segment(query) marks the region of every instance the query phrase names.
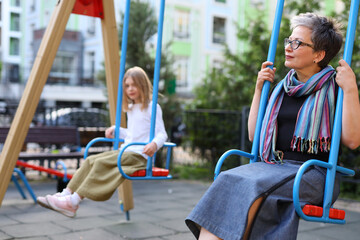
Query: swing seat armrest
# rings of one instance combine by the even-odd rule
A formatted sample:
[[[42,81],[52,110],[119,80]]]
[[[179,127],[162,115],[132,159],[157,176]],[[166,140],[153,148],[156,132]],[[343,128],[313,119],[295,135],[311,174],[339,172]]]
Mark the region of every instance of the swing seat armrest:
[[[130,176],[123,171],[121,164],[121,159],[124,152],[127,147],[134,145],[146,145],[149,143],[138,142],[134,142],[128,144],[123,147],[118,155],[118,158],[117,163],[119,171],[123,177],[129,180],[149,180],[153,179],[160,180],[170,179],[173,177],[170,175],[168,175],[168,171],[165,171],[168,169],[162,169],[160,172],[159,168],[152,167],[152,163],[153,162],[149,163],[150,160],[151,162],[153,157],[149,157],[147,161],[147,166],[146,170],[141,170],[136,172]],[[173,144],[169,144],[169,148],[173,147]],[[148,175],[146,173],[152,173]],[[165,173],[167,173],[166,175],[165,177]]]
[[[231,149],[231,150],[226,151],[219,159],[216,165],[214,173],[215,174],[214,179],[215,180],[220,173],[221,169],[222,166],[224,162],[229,156],[234,155],[245,157],[250,159],[250,160],[254,158],[254,155],[250,154],[250,153],[235,149]]]
[[[333,219],[328,216],[335,215],[330,213],[335,211],[334,209],[330,209],[330,206],[325,206],[316,208],[316,206],[311,206],[307,205],[306,209],[303,210],[301,207],[299,196],[301,178],[308,168],[312,166],[318,166],[329,169],[333,169],[333,165],[327,162],[322,161],[313,159],[314,160],[309,160],[302,164],[297,173],[294,180],[293,195],[293,200],[295,209],[298,215],[302,218],[307,221],[322,222],[331,223],[344,224],[346,220],[338,219]],[[336,165],[336,171],[349,175],[354,175],[355,173],[353,170],[344,168]],[[312,211],[316,210],[317,214],[311,214],[314,216],[309,216],[304,213],[304,211],[309,213],[308,208]],[[321,215],[322,216],[317,212],[321,211]],[[332,189],[330,192],[332,196]]]
[[[115,143],[117,141],[118,143],[123,142],[124,142],[124,139],[120,139],[116,140],[115,138],[109,138],[101,137],[97,137],[99,138],[95,138],[90,141],[86,146],[84,153],[84,159],[86,159],[88,155],[88,150],[89,152],[90,147],[99,142],[111,142]]]

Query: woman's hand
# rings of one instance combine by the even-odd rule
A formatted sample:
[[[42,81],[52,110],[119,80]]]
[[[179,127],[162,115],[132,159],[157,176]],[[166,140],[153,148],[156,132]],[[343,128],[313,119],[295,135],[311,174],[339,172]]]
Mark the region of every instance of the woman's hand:
[[[273,65],[273,63],[268,61],[267,61],[263,63],[262,64],[261,69],[258,73],[258,75],[256,85],[256,90],[260,90],[261,92],[263,84],[266,80],[272,82],[274,82],[276,68],[271,69],[271,68],[267,67]]]
[[[341,59],[339,62],[339,66],[336,69],[337,72],[336,79],[337,84],[341,87],[344,92],[345,93],[350,92],[352,91],[357,93],[357,88],[356,77],[353,71],[350,66],[349,66],[345,60]]]
[[[344,60],[340,60],[337,69],[336,81],[338,85],[342,88],[343,92],[343,102],[342,123],[342,127],[341,140],[344,145],[352,149],[359,147],[360,143],[360,126],[358,122],[360,118],[360,106],[358,89],[356,81],[356,77],[353,71],[349,65]]]
[[[154,142],[152,142],[146,145],[145,146],[143,152],[145,154],[151,157],[153,156],[157,149],[157,144]]]
[[[115,126],[112,126],[108,128],[105,130],[105,137],[108,138],[113,138],[115,133]]]
[[[248,131],[249,139],[252,143],[253,140],[255,131],[258,112],[261,95],[262,88],[265,81],[275,82],[274,81],[276,68],[271,69],[271,68],[267,67],[273,65],[273,63],[269,61],[265,61],[267,62],[262,63],[261,69],[258,73],[258,75],[254,94],[249,114],[248,123]]]

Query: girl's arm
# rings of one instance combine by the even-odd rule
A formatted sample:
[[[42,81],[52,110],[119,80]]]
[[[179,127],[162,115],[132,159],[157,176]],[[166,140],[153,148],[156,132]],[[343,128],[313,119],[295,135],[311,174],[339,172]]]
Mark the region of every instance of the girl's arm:
[[[263,85],[266,80],[271,82],[275,81],[274,80],[276,68],[271,69],[267,67],[273,65],[273,63],[268,61],[267,61],[263,63],[262,64],[261,69],[258,74],[255,90],[249,114],[248,123],[248,129],[249,139],[252,143],[253,140],[256,126],[256,123],[258,112],[260,101],[261,93]]]
[[[336,70],[337,70],[336,80],[337,84],[341,87],[344,93],[343,103],[342,124],[342,132],[341,139],[343,144],[351,149],[357,148],[360,144],[360,126],[359,122],[360,118],[360,111],[359,94],[355,75],[351,67],[347,64],[345,60],[340,60],[339,65]]]
[[[153,156],[154,153],[160,149],[168,138],[168,136],[165,130],[164,124],[162,116],[162,111],[160,106],[158,104],[157,106],[156,122],[155,125],[156,125],[155,130],[155,135],[152,141],[144,147],[144,149],[143,153],[149,156]]]
[[[115,125],[114,125],[110,127],[105,130],[105,137],[108,138],[113,138],[115,134]],[[127,135],[127,129],[125,128],[120,127],[120,138],[124,139]]]

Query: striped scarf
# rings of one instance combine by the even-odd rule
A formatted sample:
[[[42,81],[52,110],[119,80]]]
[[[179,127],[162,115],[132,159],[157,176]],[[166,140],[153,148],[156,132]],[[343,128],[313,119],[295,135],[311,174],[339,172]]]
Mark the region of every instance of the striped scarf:
[[[260,137],[260,158],[267,163],[282,163],[283,153],[275,150],[275,146],[277,133],[277,118],[285,92],[290,96],[296,97],[307,96],[298,113],[294,132],[291,144],[291,150],[311,154],[317,154],[319,151],[326,152],[330,151],[331,134],[335,108],[335,79],[336,71],[330,66],[328,66],[314,75],[305,83],[301,82],[296,79],[296,73],[294,69],[290,70],[286,77],[275,87],[270,99],[263,119]]]

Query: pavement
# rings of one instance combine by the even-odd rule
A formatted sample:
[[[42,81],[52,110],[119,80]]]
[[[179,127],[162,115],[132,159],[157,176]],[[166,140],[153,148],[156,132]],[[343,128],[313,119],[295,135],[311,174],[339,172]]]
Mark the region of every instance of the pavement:
[[[56,212],[43,208],[36,204],[30,199],[24,200],[11,182],[0,209],[0,240],[15,239],[39,240],[52,239],[56,240],[67,239],[104,239],[109,240],[116,239],[120,240],[124,239],[169,240],[180,240],[195,239],[186,227],[184,220],[211,183],[198,182],[179,180],[169,180],[167,181],[133,181],[133,189],[135,208],[130,213],[130,221],[126,221],[125,213],[121,211],[119,207],[117,194],[115,193],[110,200],[103,202],[96,202],[86,199],[82,202],[75,218],[68,218]],[[298,240],[325,240],[342,239],[351,240],[360,239],[360,202],[338,200],[337,204],[343,208],[352,208],[346,211],[346,225],[338,225],[300,221]],[[30,183],[36,195],[40,196],[56,192],[56,181],[52,181]]]

